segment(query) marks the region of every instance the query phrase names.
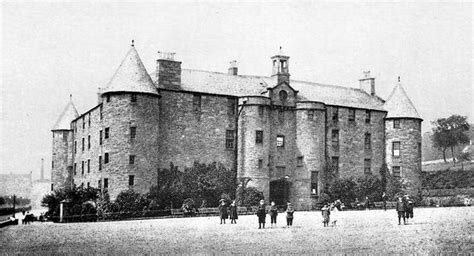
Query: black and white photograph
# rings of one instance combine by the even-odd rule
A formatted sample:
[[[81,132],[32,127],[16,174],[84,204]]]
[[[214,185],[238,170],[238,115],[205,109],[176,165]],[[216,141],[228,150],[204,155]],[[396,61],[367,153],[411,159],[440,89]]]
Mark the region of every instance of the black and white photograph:
[[[402,255],[466,255],[474,253],[474,170],[473,1],[320,1],[206,0],[152,1],[84,0],[0,1],[1,62],[0,89],[0,255]]]

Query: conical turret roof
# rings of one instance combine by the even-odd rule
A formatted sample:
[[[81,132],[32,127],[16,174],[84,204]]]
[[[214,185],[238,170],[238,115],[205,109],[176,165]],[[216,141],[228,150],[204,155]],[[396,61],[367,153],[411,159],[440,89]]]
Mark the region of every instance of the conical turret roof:
[[[132,45],[122,62],[116,71],[114,75],[110,81],[102,91],[102,94],[113,92],[130,92],[145,93],[150,94],[159,95],[157,90],[153,82],[145,68],[134,46]]]
[[[71,121],[77,118],[79,115],[72,101],[72,96],[69,102],[59,117],[55,125],[53,126],[52,131],[59,130],[71,130]]]
[[[388,111],[387,118],[413,118],[422,119],[418,113],[412,102],[409,98],[406,92],[399,82],[395,87],[390,95],[387,99],[384,105],[384,109]]]

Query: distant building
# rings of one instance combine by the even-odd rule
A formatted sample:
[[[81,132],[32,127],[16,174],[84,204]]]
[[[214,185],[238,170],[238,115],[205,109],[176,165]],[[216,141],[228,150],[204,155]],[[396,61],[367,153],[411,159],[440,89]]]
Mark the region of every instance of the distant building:
[[[369,174],[379,175],[379,168],[386,162],[390,172],[404,180],[412,191],[418,191],[421,160],[421,124],[422,120],[399,82],[386,102],[376,94],[375,80],[368,72],[360,81],[360,89],[300,81],[290,79],[289,57],[281,53],[271,57],[272,69],[271,76],[257,76],[239,75],[237,64],[233,61],[227,73],[181,69],[181,62],[174,60],[173,54],[161,54],[156,63],[156,71],[150,74],[146,70],[133,44],[110,81],[100,92],[98,105],[79,116],[71,100],[53,128],[52,189],[72,184],[97,187],[107,191],[113,200],[120,191],[130,188],[145,193],[156,181],[157,169],[169,167],[170,162],[182,169],[196,161],[207,163],[216,161],[236,170],[239,178],[246,177],[251,178],[250,186],[254,186],[263,191],[266,200],[275,200],[280,203],[291,201],[300,209],[311,209],[323,189],[325,171],[331,169],[337,177],[359,176]]]

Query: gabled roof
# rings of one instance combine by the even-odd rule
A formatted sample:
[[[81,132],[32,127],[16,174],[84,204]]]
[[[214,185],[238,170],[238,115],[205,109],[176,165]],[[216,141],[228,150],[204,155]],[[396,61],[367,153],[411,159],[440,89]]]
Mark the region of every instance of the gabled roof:
[[[400,83],[398,83],[393,90],[387,99],[384,107],[388,112],[386,118],[412,118],[421,119],[421,118],[409,97]]]
[[[268,96],[267,91],[277,85],[277,81],[276,77],[253,76],[243,75],[230,75],[226,73],[213,72],[196,70],[182,69],[180,90],[216,94],[230,95],[239,97],[246,96]],[[290,80],[290,84],[293,89],[298,91],[298,99],[306,101],[315,101],[322,102],[329,105],[334,105],[385,111],[383,107],[383,101],[379,98],[368,94],[362,90],[353,88],[293,80]]]
[[[131,47],[110,81],[102,91],[102,94],[106,93],[115,92],[133,92],[153,94],[158,95],[158,92],[153,82],[145,68],[134,46]]]
[[[71,99],[59,117],[55,125],[53,126],[52,131],[59,130],[71,130],[71,121],[77,118],[79,115],[73,103],[71,97]]]

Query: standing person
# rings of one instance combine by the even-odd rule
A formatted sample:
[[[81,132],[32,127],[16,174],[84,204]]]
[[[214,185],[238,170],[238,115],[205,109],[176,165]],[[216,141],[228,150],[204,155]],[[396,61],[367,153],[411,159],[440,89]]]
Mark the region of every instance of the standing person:
[[[271,226],[272,228],[274,223],[276,227],[276,223],[278,212],[278,210],[276,206],[274,201],[272,201],[271,204],[270,214],[271,220]]]
[[[413,213],[414,203],[412,199],[407,195],[406,198],[406,205],[405,216],[408,223],[409,218],[413,218]]]
[[[368,210],[369,210],[369,206],[370,202],[369,198],[366,196],[365,201],[365,209]]]
[[[291,203],[288,203],[287,206],[287,211],[286,209],[287,217],[286,215],[287,221],[287,227],[292,226],[293,222],[294,214],[294,209]]]
[[[406,225],[405,212],[405,205],[404,201],[403,201],[401,196],[399,196],[398,199],[396,206],[396,210],[398,214],[398,217],[399,225],[401,225],[401,218],[403,218],[404,224],[405,225]]]
[[[335,203],[331,204],[330,211],[330,213],[333,227],[334,226],[336,226],[336,223],[338,219],[339,213],[339,209],[337,207],[337,200]]]
[[[220,224],[225,224],[225,221],[228,217],[227,209],[226,205],[225,200],[221,200],[221,202],[219,206],[220,220],[221,221]]]
[[[259,229],[263,228],[261,227],[265,228],[266,211],[265,207],[264,200],[260,200],[260,203],[256,213],[258,218],[259,224]]]
[[[387,197],[385,193],[386,192],[383,192],[382,197],[383,207],[386,212],[386,208],[387,202],[386,204],[387,198]]]
[[[237,211],[237,207],[235,201],[235,199],[231,204],[229,210],[230,214],[231,224],[235,223],[236,225],[236,219],[238,219]]]
[[[325,204],[321,210],[322,215],[323,219],[323,226],[326,227],[328,226],[330,219],[330,211],[328,205],[329,204]]]

